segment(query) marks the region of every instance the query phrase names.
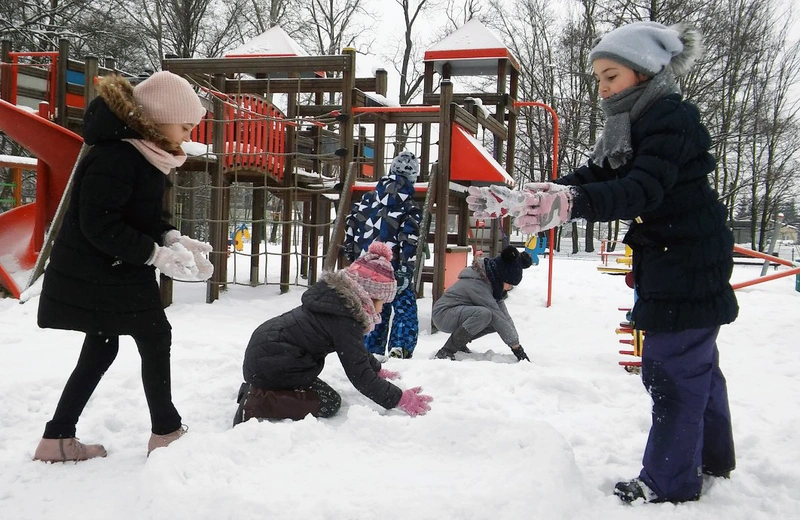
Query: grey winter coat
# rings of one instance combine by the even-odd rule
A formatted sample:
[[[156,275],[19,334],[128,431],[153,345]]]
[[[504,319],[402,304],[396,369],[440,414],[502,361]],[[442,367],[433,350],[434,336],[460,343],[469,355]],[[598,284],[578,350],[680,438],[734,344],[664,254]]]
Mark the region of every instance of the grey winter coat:
[[[460,322],[468,316],[462,312],[470,307],[480,307],[488,309],[492,312],[492,320],[490,325],[510,348],[519,344],[519,337],[513,321],[503,300],[496,300],[493,296],[491,284],[485,272],[482,260],[478,259],[473,262],[472,266],[465,268],[459,273],[458,280],[446,290],[433,306],[432,313],[432,319],[439,328],[446,332],[453,332],[458,326],[449,331],[439,324]]]
[[[402,393],[401,389],[377,375],[382,365],[365,349],[364,336],[371,319],[362,306],[353,286],[354,282],[342,271],[324,273],[318,283],[311,287],[303,294],[301,306],[265,322],[255,330],[246,349],[243,368],[245,382],[265,390],[288,390],[308,387],[323,370],[326,356],[336,351],[348,378],[358,391],[386,409],[397,407]]]

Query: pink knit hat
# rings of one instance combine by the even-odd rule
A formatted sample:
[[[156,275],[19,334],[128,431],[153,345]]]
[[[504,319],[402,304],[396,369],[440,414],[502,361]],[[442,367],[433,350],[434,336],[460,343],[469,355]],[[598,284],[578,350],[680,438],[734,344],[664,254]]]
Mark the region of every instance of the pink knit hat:
[[[134,87],[134,95],[136,102],[141,105],[145,116],[156,124],[181,124],[188,123],[196,126],[207,112],[196,93],[189,82],[182,77],[167,71],[162,71],[154,74]]]
[[[391,248],[383,242],[374,241],[369,247],[367,253],[356,260],[345,269],[346,274],[363,288],[372,299],[390,302],[394,299],[397,288],[394,270],[391,264],[392,254]]]

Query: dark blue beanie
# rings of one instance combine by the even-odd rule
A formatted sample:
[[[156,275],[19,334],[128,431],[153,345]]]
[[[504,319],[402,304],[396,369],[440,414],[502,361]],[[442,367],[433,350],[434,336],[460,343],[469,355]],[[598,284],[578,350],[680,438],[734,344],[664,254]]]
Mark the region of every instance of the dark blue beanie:
[[[520,253],[514,246],[507,246],[497,257],[484,260],[484,268],[492,286],[494,299],[500,300],[506,294],[502,287],[504,282],[516,286],[522,281],[522,270],[526,269],[532,265],[532,257],[526,252]]]

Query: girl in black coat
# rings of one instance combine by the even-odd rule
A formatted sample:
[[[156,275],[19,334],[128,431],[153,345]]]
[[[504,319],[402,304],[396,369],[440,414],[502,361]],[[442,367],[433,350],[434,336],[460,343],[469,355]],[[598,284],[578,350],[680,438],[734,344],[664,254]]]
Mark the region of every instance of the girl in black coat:
[[[683,100],[675,78],[688,70],[700,53],[700,36],[694,29],[680,25],[669,27],[653,22],[637,22],[618,28],[599,39],[590,55],[607,121],[588,164],[553,183],[532,183],[522,192],[502,189],[472,189],[468,200],[478,216],[514,215],[516,226],[526,233],[538,233],[579,217],[590,221],[633,220],[624,240],[633,250],[633,276],[638,297],[631,314],[636,327],[646,332],[642,360],[642,379],[653,400],[652,424],[639,478],[616,484],[615,493],[625,502],[641,499],[652,502],[696,500],[701,493],[702,475],[727,476],[736,467],[725,378],[719,367],[716,340],[721,325],[733,322],[739,310],[729,279],[732,271],[733,236],[726,224],[726,209],[707,180],[715,166],[710,137],[695,106]]]
[[[421,387],[403,390],[386,380],[397,378],[399,374],[381,368],[381,363],[366,350],[364,338],[380,322],[382,306],[394,298],[397,288],[392,262],[392,250],[384,243],[375,241],[369,246],[368,253],[341,271],[324,273],[320,281],[303,293],[301,306],[265,322],[255,330],[246,349],[243,366],[244,383],[239,392],[239,407],[234,418],[234,425],[252,418],[263,419],[301,419],[310,414],[316,417],[330,417],[338,412],[341,402],[339,394],[317,376],[323,371],[326,355],[336,352],[347,376],[356,389],[379,405],[388,409],[398,407],[412,416],[424,414],[430,409],[431,397],[420,393]]]
[[[69,205],[46,269],[38,312],[40,327],[80,331],[86,334],[79,360],[65,387],[52,420],[48,422],[34,458],[45,461],[83,460],[107,455],[102,445],[84,445],[75,438],[77,421],[99,381],[117,355],[120,335],[132,335],[142,358],[142,379],[153,426],[147,453],[180,437],[185,431],[171,397],[170,370],[171,327],[164,312],[155,275],[155,267],[167,276],[198,280],[207,279],[214,269],[204,255],[211,247],[182,235],[162,218],[162,203],[167,173],[187,159],[179,144],[189,140],[189,134],[206,112],[188,81],[168,72],[158,72],[135,87],[117,75],[99,80],[97,98],[88,106],[84,118],[84,142],[92,147],[76,168]]]

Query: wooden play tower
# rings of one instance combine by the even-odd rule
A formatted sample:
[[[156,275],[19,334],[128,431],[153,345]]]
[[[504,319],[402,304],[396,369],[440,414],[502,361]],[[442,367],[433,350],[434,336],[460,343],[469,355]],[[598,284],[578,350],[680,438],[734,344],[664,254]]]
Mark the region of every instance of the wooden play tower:
[[[517,111],[518,61],[502,42],[475,19],[426,51],[422,104],[397,106],[386,103],[387,73],[381,70],[369,77],[356,77],[356,51],[347,48],[339,55],[309,56],[277,26],[220,59],[163,59],[161,68],[183,76],[195,86],[209,112],[193,134],[193,141],[208,145],[205,152],[197,155],[171,176],[175,187],[168,193],[164,206],[180,220],[202,220],[213,248],[210,258],[216,269],[213,278],[207,282],[206,302],[214,302],[231,281],[228,273],[232,186],[246,185],[251,191],[252,237],[247,285],[262,285],[268,251],[259,251],[264,235],[265,198],[269,195],[282,203],[271,224],[281,229],[280,253],[269,252],[280,256],[280,288],[283,293],[292,285],[292,260],[296,261],[295,284],[298,275],[313,285],[321,269],[341,265],[344,222],[354,196],[359,196],[382,176],[391,157],[385,152],[393,137],[388,134],[395,125],[413,128],[417,139],[407,146],[420,157],[421,173],[415,190],[426,215],[421,241],[432,245],[433,259],[418,274],[421,280],[432,283],[432,298],[437,299],[445,289],[448,252],[477,240],[465,201],[468,185],[515,184],[512,177]],[[200,219],[182,214],[175,193],[192,193],[196,187],[183,181],[188,172],[203,173],[210,197],[209,213]],[[496,78],[493,92],[457,92],[459,76],[487,76]],[[80,110],[91,98],[93,80],[83,79],[87,93],[81,103],[60,112],[79,133]],[[490,238],[481,237],[480,248],[495,256],[503,234],[492,220]],[[164,304],[172,302],[172,280],[161,277]],[[83,78],[112,72],[87,62]],[[63,93],[53,101],[63,107],[67,98]],[[58,93],[55,77],[47,90]]]

